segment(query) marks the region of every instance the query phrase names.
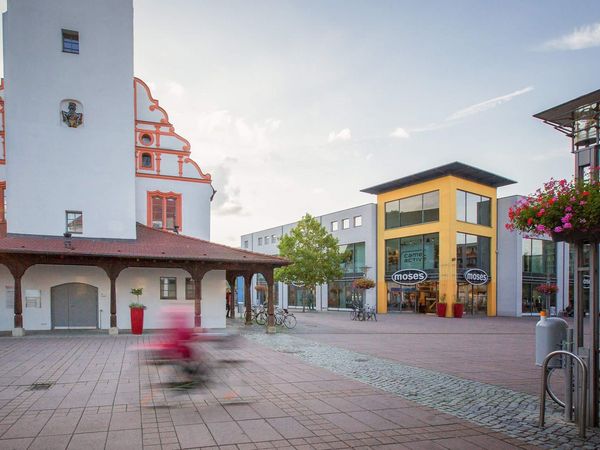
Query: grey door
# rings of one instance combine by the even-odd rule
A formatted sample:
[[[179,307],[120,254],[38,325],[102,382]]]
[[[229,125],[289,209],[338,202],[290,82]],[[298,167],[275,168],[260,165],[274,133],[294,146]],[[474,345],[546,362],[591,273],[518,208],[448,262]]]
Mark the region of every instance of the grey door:
[[[51,310],[52,328],[97,328],[98,318],[98,288],[82,283],[69,283],[57,286],[51,288]]]

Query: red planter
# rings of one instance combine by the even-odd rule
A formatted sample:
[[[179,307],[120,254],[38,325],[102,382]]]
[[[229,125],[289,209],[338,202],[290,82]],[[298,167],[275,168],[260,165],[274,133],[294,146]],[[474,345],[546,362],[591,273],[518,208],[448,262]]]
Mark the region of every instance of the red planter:
[[[131,326],[132,334],[141,335],[143,331],[143,327],[144,309],[142,308],[130,308]]]
[[[463,317],[464,305],[461,303],[457,303],[453,304],[453,314],[455,318],[461,318]]]
[[[446,315],[447,306],[446,303],[438,303],[436,304],[436,308],[437,316],[440,317],[445,317]]]

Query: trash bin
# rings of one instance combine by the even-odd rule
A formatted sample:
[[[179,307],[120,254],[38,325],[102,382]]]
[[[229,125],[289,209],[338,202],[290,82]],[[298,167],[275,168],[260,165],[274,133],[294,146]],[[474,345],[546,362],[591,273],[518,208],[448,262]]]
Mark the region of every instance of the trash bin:
[[[551,352],[562,349],[562,342],[567,339],[568,324],[564,319],[553,317],[548,319],[544,310],[540,314],[540,320],[537,322],[535,332],[535,341],[536,347],[535,351],[536,359],[536,365],[541,366],[547,355]],[[561,359],[557,357],[550,361],[548,368],[554,368],[561,367]]]

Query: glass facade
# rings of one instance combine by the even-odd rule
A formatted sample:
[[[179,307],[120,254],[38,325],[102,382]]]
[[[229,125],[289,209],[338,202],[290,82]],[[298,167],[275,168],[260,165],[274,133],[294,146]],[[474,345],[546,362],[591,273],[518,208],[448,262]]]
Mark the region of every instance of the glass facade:
[[[304,287],[299,287],[292,285],[288,285],[288,307],[300,307],[304,306],[307,308],[314,307],[314,296],[310,290]]]
[[[437,280],[429,280],[414,286],[403,286],[390,281],[387,282],[387,311],[392,312],[405,312],[428,313],[435,313],[436,304],[438,299],[439,291],[439,284]]]
[[[344,261],[342,264],[342,269],[344,272],[344,278],[351,277],[356,278],[364,275],[365,263],[365,245],[364,241],[359,243],[356,243],[339,246],[340,252],[345,255]]]
[[[456,219],[460,221],[487,226],[491,226],[491,200],[489,197],[483,196],[460,190],[456,190]]]
[[[389,229],[430,222],[434,222],[439,220],[439,192],[435,191],[427,193],[392,201],[385,204],[385,228]]]
[[[456,233],[456,256],[457,272],[460,281],[464,272],[469,269],[476,268],[484,270],[490,276],[490,254],[491,238],[463,233]]]
[[[522,314],[537,314],[546,307],[546,299],[545,295],[538,292],[536,288],[541,284],[549,283],[556,284],[557,280],[556,243],[547,240],[524,238],[522,240],[522,310]],[[556,294],[552,294],[549,299],[549,307],[556,307]]]
[[[432,234],[420,235],[386,240],[385,244],[386,248],[386,275],[390,275],[399,270],[404,269],[418,269],[437,273],[439,266],[439,236],[437,232]]]
[[[328,288],[328,309],[336,309],[351,308],[353,302],[358,302],[362,303],[363,300],[360,293],[352,288],[352,280],[342,280],[329,283]]]
[[[574,297],[575,293],[574,280],[575,254],[575,245],[569,245],[569,296],[568,296],[570,305],[574,305]],[[590,290],[589,273],[588,269],[582,272],[583,294],[584,312],[589,314],[589,304]],[[590,259],[590,244],[585,244],[583,248],[583,262],[579,265],[585,268],[589,267]]]

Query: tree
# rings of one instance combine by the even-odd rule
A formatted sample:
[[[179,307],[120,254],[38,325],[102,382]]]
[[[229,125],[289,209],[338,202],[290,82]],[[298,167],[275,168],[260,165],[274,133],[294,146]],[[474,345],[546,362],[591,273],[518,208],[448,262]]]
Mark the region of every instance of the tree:
[[[290,232],[282,237],[278,246],[280,255],[290,260],[293,264],[275,270],[275,280],[288,284],[303,285],[314,295],[315,286],[330,282],[343,276],[342,264],[345,256],[340,253],[337,239],[330,234],[316,219],[307,213]],[[303,312],[305,309],[305,302],[303,298]]]

